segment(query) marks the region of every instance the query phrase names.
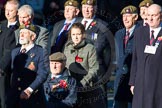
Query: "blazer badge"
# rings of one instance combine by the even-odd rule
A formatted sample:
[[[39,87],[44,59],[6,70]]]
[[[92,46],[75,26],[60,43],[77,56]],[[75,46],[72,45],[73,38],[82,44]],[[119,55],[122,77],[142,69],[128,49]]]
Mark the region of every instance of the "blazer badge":
[[[31,53],[30,56],[32,58],[36,55],[33,53]]]
[[[28,69],[32,70],[33,71],[34,71],[36,67],[35,66],[34,62],[30,62],[29,67],[28,65]]]

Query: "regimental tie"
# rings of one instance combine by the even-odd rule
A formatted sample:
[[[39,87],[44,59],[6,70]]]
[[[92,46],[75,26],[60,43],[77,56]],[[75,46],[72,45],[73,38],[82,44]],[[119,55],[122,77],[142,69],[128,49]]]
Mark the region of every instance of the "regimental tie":
[[[83,24],[86,29],[86,23],[87,25],[88,21],[84,21],[84,24]]]
[[[153,45],[154,39],[155,41],[154,34],[154,30],[151,30],[151,36],[150,41],[150,45]]]
[[[24,48],[20,51],[22,54],[26,53],[26,49]]]
[[[127,43],[128,43],[130,32],[128,31],[126,31],[126,36],[124,38],[124,47],[126,48]]]
[[[60,42],[61,37],[62,35],[61,34],[65,32],[67,32],[68,28],[70,24],[71,23],[66,23],[64,27],[63,31],[58,37],[56,41],[56,43]]]
[[[71,23],[66,23],[64,29],[64,31],[67,31],[70,24]]]
[[[51,48],[51,53],[57,52],[61,52],[63,48],[65,43],[66,43],[67,39],[67,34],[68,28],[70,25],[70,23],[66,23],[63,28],[63,30],[57,38],[56,41],[55,46]]]
[[[51,77],[51,80],[54,80],[55,78],[56,77]]]
[[[11,25],[8,27],[12,30],[15,30],[16,28],[16,26],[15,25]]]

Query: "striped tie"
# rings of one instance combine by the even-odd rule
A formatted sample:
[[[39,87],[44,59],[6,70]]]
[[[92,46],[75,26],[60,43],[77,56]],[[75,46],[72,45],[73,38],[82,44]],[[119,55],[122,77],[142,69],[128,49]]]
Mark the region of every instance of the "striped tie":
[[[84,21],[84,26],[86,29],[86,25],[88,21]]]
[[[128,42],[130,33],[128,32],[130,31],[126,31],[126,35],[124,39],[124,43],[125,49]]]
[[[64,31],[67,31],[70,24],[71,23],[66,23],[64,29]]]
[[[26,54],[26,49],[24,47],[20,52],[24,54],[25,52]]]
[[[154,30],[151,31],[151,32],[150,45],[153,45],[155,39],[154,38]]]

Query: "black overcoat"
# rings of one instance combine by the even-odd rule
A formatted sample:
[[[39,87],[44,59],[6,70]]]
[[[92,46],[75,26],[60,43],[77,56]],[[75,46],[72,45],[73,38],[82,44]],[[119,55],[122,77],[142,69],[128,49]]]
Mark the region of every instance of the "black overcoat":
[[[148,45],[149,45],[150,39],[150,30],[148,26],[144,26],[146,27],[141,27],[135,31],[134,38],[135,36],[134,46],[133,57],[130,79],[129,84],[135,86],[134,91],[133,104],[132,108],[162,108],[162,85],[161,87],[162,81],[162,43],[161,41],[156,51],[156,54],[150,54],[144,53],[145,46]],[[162,36],[162,30],[159,32],[157,37]]]
[[[0,75],[1,73],[0,78],[0,88],[1,86],[0,93],[0,108],[4,108],[5,106],[5,100],[6,92],[8,91],[10,79],[10,75],[9,73],[11,69],[10,68],[11,55],[11,51],[16,45],[15,40],[15,36],[13,31],[8,28],[7,27],[7,22],[6,20],[1,22],[0,23]]]

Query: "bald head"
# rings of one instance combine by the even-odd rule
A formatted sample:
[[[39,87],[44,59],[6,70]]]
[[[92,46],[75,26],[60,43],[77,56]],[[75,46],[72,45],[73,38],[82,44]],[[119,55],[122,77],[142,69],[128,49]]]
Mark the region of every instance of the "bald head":
[[[160,26],[161,18],[161,12],[162,10],[160,5],[156,4],[152,4],[152,5],[148,7],[148,18],[147,16],[148,20],[148,23],[151,28],[156,28]]]
[[[160,12],[162,11],[161,6],[157,4],[153,4],[149,6],[148,9],[149,10]]]

